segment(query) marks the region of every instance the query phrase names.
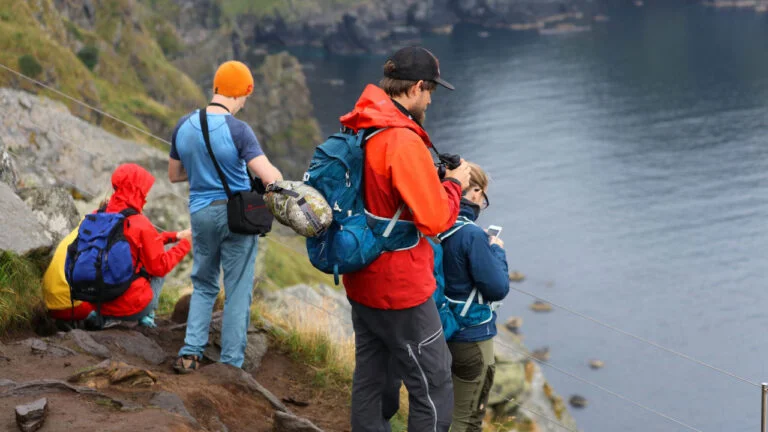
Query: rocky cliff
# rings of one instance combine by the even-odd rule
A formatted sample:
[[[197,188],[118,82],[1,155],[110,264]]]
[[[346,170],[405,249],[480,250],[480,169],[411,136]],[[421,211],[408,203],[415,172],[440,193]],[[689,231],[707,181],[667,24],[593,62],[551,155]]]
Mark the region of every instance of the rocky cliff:
[[[597,12],[597,2],[586,0],[396,0],[385,2],[366,0],[325,0],[270,2],[251,2],[243,0],[221,0],[218,15],[230,20],[236,25],[246,45],[255,46],[260,44],[303,45],[322,47],[335,54],[388,53],[394,46],[418,43],[423,33],[449,33],[457,23],[470,23],[490,28],[501,28],[513,30],[536,30],[563,23],[589,23]],[[181,4],[199,3],[195,0],[175,0]],[[209,0],[198,0],[204,4],[210,4]]]
[[[241,57],[241,43],[231,26],[216,17],[218,2],[204,1],[171,3],[160,0],[40,0],[33,2],[0,1],[0,63],[133,125],[167,140],[179,116],[203,105],[210,96],[211,83],[216,67],[223,61]],[[311,152],[320,137],[304,76],[298,61],[286,54],[251,57],[249,64],[253,69],[256,82],[254,93],[240,118],[253,126],[263,146],[279,167],[291,177],[300,176],[306,168]],[[0,69],[0,86],[17,88],[55,98],[65,103],[73,114],[126,138],[147,142],[164,150],[163,144],[120,122],[37,85],[10,72]]]
[[[4,237],[0,237],[0,250],[9,250],[23,254],[39,249],[50,249],[79,222],[81,214],[95,209],[111,190],[111,173],[118,164],[129,162],[140,163],[154,174],[156,181],[150,195],[146,212],[157,225],[169,230],[181,229],[188,226],[189,220],[185,197],[187,193],[185,185],[171,185],[167,179],[167,153],[139,143],[117,137],[72,115],[64,104],[21,91],[0,88],[0,103],[5,109],[0,125],[3,133],[0,137],[0,172],[3,208],[0,212],[0,227]]]

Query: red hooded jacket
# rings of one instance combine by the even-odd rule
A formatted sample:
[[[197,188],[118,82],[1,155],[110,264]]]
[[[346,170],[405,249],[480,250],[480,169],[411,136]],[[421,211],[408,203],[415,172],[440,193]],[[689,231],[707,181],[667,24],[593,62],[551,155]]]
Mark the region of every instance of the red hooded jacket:
[[[164,277],[178,264],[191,249],[191,243],[183,239],[166,252],[164,245],[176,241],[177,235],[174,231],[159,234],[147,217],[141,214],[128,217],[124,223],[124,234],[131,247],[133,262],[137,269],[144,268],[150,276]],[[112,175],[112,183],[114,191],[106,207],[106,212],[115,213],[131,208],[141,213],[146,202],[146,198],[154,182],[154,177],[141,166],[134,164],[125,164],[118,167]],[[154,297],[149,281],[144,276],[136,279],[124,294],[118,298],[101,306],[101,314],[107,316],[128,316],[136,314],[145,309]]]
[[[377,216],[391,218],[403,202],[410,211],[403,212],[402,220],[411,220],[425,236],[434,236],[452,227],[459,213],[462,191],[459,183],[451,180],[440,181],[430,153],[431,141],[423,128],[398,109],[388,95],[377,86],[369,85],[364,91],[352,112],[340,118],[342,124],[354,130],[369,128],[388,128],[375,135],[365,144],[364,193],[367,210]],[[433,251],[425,238],[417,246],[410,250],[385,253],[362,271],[344,275],[344,284],[349,298],[368,307],[383,309],[405,309],[421,305],[432,295],[436,287],[433,271]]]

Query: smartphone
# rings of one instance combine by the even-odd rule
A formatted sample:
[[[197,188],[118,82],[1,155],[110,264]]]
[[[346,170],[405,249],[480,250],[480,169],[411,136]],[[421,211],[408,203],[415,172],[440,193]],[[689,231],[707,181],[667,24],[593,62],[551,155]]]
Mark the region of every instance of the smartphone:
[[[490,225],[487,231],[489,237],[500,237],[501,232],[502,230],[502,226]]]

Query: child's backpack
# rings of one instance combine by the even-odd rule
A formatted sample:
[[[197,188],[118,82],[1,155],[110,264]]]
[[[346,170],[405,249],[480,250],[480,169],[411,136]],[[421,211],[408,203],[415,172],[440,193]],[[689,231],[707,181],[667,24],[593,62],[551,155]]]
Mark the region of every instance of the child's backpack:
[[[454,332],[489,322],[493,317],[493,312],[500,306],[501,302],[486,302],[477,287],[472,289],[466,300],[456,300],[446,296],[444,291],[445,287],[445,282],[441,262],[440,273],[435,275],[438,280],[438,288],[433,296],[440,313],[447,339],[451,338],[447,332],[455,328]],[[470,225],[475,225],[473,221],[460,215],[452,228],[438,235],[438,240],[442,243],[462,229]],[[443,254],[442,245],[433,245],[433,249],[438,248],[442,260]],[[434,269],[437,273],[437,264]]]
[[[72,302],[78,300],[96,304],[99,308],[101,303],[111,301],[122,295],[136,278],[144,274],[137,272],[132,259],[131,248],[124,234],[124,224],[127,218],[139,213],[132,209],[126,209],[119,213],[106,213],[103,208],[96,213],[87,215],[79,227],[77,238],[68,248],[65,264],[65,276],[70,288]]]
[[[434,257],[434,275],[436,282],[436,289],[433,295],[433,299],[437,307],[443,328],[443,333],[446,340],[450,340],[453,335],[462,328],[459,324],[448,300],[445,295],[445,280],[443,270],[443,250],[439,242],[429,238],[429,242],[433,249]]]
[[[401,206],[392,219],[378,217],[366,212],[363,195],[363,185],[364,143],[383,129],[353,131],[346,129],[333,135],[316,149],[303,181],[320,192],[333,210],[333,222],[321,235],[307,239],[307,249],[310,260],[314,267],[326,273],[333,274],[337,285],[339,281],[339,275],[362,270],[386,251],[406,250],[415,247],[421,239],[421,234],[412,222],[399,220],[406,205]]]

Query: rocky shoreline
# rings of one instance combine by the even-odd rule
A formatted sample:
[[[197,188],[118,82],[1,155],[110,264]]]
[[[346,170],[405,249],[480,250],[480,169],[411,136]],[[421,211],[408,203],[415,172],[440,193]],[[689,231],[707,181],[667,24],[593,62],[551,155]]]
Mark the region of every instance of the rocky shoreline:
[[[754,12],[763,13],[768,12],[768,0],[704,0],[703,5],[713,8],[722,9],[750,9],[756,11]]]
[[[259,49],[266,45],[293,46],[312,46],[325,49],[328,53],[348,55],[377,53],[385,54],[400,46],[419,43],[424,34],[450,34],[455,26],[461,24],[471,24],[490,29],[504,29],[514,31],[551,31],[557,29],[562,32],[587,30],[593,21],[599,20],[601,8],[597,2],[581,0],[396,0],[389,2],[376,2],[361,0],[348,2],[346,7],[322,9],[322,0],[290,10],[290,16],[284,16],[278,13],[266,16],[256,16],[245,13],[235,18],[238,40],[242,39],[246,46]]]

